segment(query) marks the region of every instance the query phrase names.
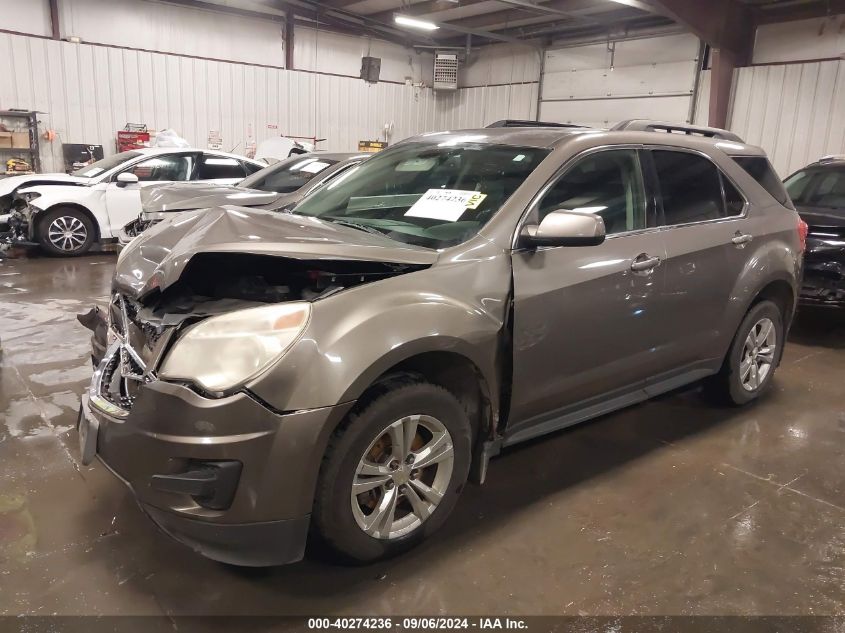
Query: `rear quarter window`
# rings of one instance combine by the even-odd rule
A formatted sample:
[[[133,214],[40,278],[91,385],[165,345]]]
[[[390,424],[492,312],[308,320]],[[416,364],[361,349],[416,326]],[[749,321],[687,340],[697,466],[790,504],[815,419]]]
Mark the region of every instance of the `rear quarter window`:
[[[739,165],[773,197],[781,204],[789,208],[794,208],[793,204],[782,182],[769,161],[766,157],[758,156],[732,156],[733,160]]]

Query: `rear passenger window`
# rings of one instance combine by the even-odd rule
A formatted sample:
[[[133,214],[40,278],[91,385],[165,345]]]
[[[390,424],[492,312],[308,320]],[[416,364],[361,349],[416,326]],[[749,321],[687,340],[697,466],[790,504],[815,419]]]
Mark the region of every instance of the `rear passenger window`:
[[[250,175],[262,169],[268,165],[261,166],[243,161],[241,163],[247,175]]]
[[[779,202],[784,205],[792,208],[792,204],[788,195],[786,189],[767,158],[759,156],[733,156],[733,160],[738,164],[762,186],[771,195]]]
[[[664,224],[669,225],[683,224],[718,219],[724,217],[724,205],[719,171],[711,161],[699,155],[686,152],[655,150],[652,153],[659,181],[664,215]]]
[[[597,214],[603,218],[607,235],[646,228],[646,209],[643,183],[637,151],[631,150],[608,150],[589,155],[578,162],[564,174],[556,184],[551,187],[540,202],[538,222],[554,209]]]
[[[226,179],[240,179],[244,178],[245,174],[243,166],[241,162],[233,158],[222,156],[203,154],[200,165],[198,179],[201,180]]]

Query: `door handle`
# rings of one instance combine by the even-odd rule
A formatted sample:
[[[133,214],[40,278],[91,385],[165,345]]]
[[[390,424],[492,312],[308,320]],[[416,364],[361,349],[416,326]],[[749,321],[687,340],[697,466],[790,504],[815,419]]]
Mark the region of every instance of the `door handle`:
[[[749,243],[753,240],[753,236],[750,234],[743,234],[738,231],[734,237],[731,240],[733,244],[742,247]]]
[[[638,256],[632,261],[631,270],[635,272],[645,272],[650,271],[657,267],[661,261],[659,257],[649,255],[644,253]]]

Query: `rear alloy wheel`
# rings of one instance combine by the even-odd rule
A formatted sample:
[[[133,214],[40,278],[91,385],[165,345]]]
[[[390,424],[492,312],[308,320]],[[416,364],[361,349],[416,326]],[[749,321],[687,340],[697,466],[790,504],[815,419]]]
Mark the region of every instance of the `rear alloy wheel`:
[[[52,256],[76,256],[87,252],[92,246],[95,236],[94,226],[89,217],[80,210],[71,208],[59,208],[47,213],[40,223],[39,241],[43,249]]]
[[[766,380],[770,373],[774,370],[775,354],[777,347],[777,332],[771,318],[764,317],[754,325],[746,338],[743,349],[739,375],[742,386],[749,392],[757,390]]]
[[[467,478],[471,455],[471,428],[466,412],[455,396],[442,387],[422,382],[407,382],[386,391],[347,419],[334,434],[324,459],[312,516],[312,526],[319,540],[344,559],[358,563],[367,563],[394,555],[416,545],[440,527],[453,508]]]
[[[721,401],[736,405],[742,405],[758,398],[770,384],[782,354],[784,335],[783,318],[780,308],[773,302],[765,300],[754,305],[749,311],[738,329],[720,373],[711,379],[708,385],[710,393]]]

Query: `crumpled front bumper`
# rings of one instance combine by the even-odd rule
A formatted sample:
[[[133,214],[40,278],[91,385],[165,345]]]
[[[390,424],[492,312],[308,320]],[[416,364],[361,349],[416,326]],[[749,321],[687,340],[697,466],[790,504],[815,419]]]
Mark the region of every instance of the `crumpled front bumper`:
[[[0,236],[0,244],[7,246],[37,246],[31,231],[31,212],[26,208],[22,209],[15,209],[8,215]]]
[[[182,386],[155,381],[143,389],[129,415],[122,420],[101,410],[87,396],[82,399],[80,415],[96,421],[96,457],[130,488],[142,509],[168,534],[205,556],[227,563],[248,566],[279,565],[299,560],[303,555],[320,463],[331,431],[350,408],[351,404],[283,414],[274,412],[243,392],[220,400],[207,399]],[[211,509],[191,494],[160,487],[157,476],[177,477],[196,470],[198,464],[212,464],[223,461],[242,464],[232,500],[226,509]]]
[[[248,566],[277,565],[297,561],[303,556],[319,470],[330,435],[352,406],[352,402],[303,411],[277,412],[246,391],[222,398],[206,398],[185,385],[153,380],[140,387],[129,412],[115,407],[98,392],[100,382],[96,374],[80,405],[80,440],[93,434],[93,439],[82,443],[83,462],[96,457],[129,487],[143,511],[166,533],[207,557],[227,563]],[[102,358],[100,339],[105,338],[103,311],[96,309],[80,318],[92,331],[93,358]],[[196,492],[197,476],[224,465],[235,465],[220,496],[215,486],[224,486],[223,480],[202,483],[203,493]]]

